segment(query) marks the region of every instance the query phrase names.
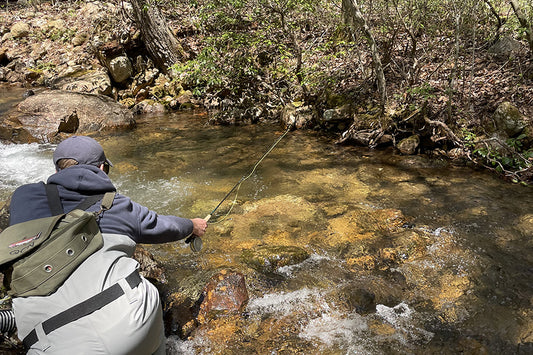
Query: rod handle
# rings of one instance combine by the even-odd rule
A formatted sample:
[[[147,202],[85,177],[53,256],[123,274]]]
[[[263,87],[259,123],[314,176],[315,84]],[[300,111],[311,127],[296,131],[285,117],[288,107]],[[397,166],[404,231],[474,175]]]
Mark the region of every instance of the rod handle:
[[[207,215],[204,219],[206,221],[207,223],[210,219],[211,218],[211,214]]]

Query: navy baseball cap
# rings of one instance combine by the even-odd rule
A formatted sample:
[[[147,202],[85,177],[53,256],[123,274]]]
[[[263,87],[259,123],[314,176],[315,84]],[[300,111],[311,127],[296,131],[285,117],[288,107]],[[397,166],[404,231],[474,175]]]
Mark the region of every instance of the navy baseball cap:
[[[111,162],[106,157],[102,147],[95,139],[85,136],[72,136],[61,142],[57,147],[53,154],[53,162],[57,169],[57,160],[64,159],[74,159],[80,164],[99,166],[105,163],[111,166],[113,166]]]

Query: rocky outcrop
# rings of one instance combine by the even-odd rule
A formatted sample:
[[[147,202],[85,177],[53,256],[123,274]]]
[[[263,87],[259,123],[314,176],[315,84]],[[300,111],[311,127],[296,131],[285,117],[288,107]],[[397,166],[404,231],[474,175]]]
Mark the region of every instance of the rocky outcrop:
[[[131,112],[107,96],[50,90],[29,97],[18,105],[15,109],[9,112],[0,122],[0,139],[19,143],[34,142],[55,142],[60,140],[64,134],[87,134],[105,130],[128,129],[134,127],[135,123]]]

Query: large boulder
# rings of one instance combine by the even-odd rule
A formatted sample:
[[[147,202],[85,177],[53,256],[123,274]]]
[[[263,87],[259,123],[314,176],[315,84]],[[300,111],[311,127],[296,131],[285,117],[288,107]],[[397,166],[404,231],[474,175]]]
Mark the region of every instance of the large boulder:
[[[106,96],[54,90],[49,90],[30,97],[20,103],[16,108],[0,119],[0,138],[17,143],[39,142],[44,143],[61,141],[63,134],[86,134],[101,131],[132,128],[135,124],[133,114],[122,106]]]
[[[113,78],[117,83],[121,83],[125,81],[133,75],[133,68],[129,59],[126,55],[122,55],[109,60],[108,65],[109,70]]]
[[[10,32],[13,37],[14,38],[18,38],[27,37],[30,33],[31,29],[30,26],[26,23],[21,21],[16,23],[11,27]]]
[[[494,113],[493,117],[497,130],[508,137],[512,137],[516,136],[522,132],[526,126],[525,120],[523,116],[520,112],[518,108],[509,102],[504,102],[498,106]]]
[[[86,71],[82,70],[78,71],[70,69],[71,71],[66,71],[59,74],[57,79],[53,81],[53,86],[61,90],[78,92],[95,94],[108,95],[112,94],[112,88],[111,81],[107,73],[102,70],[94,70]]]
[[[523,44],[519,41],[507,36],[501,38],[489,48],[488,52],[500,60],[508,60],[510,57],[515,55],[520,52],[523,48]]]

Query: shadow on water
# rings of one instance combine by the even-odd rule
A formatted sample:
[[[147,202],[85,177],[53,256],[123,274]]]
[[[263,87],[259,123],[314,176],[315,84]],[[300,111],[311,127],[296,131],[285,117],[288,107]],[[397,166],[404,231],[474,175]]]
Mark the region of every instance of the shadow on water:
[[[27,89],[16,87],[8,86],[0,84],[0,116],[4,114],[17,104],[23,99],[23,95],[27,90]]]
[[[400,156],[391,151],[376,151],[336,145],[313,132],[290,132],[241,186],[231,210],[232,195],[213,216],[201,253],[194,254],[182,242],[151,246],[151,250],[165,266],[171,288],[178,289],[184,280],[200,272],[229,268],[245,273],[250,297],[245,313],[212,320],[198,327],[189,340],[168,339],[172,353],[322,353],[327,354],[526,353],[531,352],[533,339],[532,284],[533,196],[529,188],[507,184],[490,175],[419,156]],[[248,173],[257,160],[283,131],[282,127],[268,124],[238,127],[206,126],[207,116],[192,112],[140,120],[137,130],[98,137],[114,165],[111,176],[120,192],[163,214],[177,214],[189,218],[207,215],[243,175]],[[273,265],[266,271],[246,261],[246,251],[257,251],[271,246],[296,248],[310,255],[304,261]],[[46,161],[50,154],[47,147],[34,147],[22,153],[26,156],[37,155],[37,161]],[[2,176],[2,196],[24,181]],[[12,159],[2,157],[2,169]],[[40,176],[30,172],[25,178],[30,180]]]

